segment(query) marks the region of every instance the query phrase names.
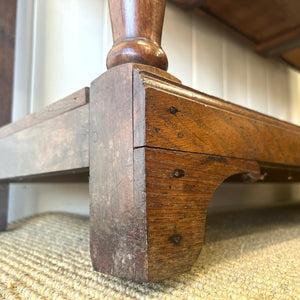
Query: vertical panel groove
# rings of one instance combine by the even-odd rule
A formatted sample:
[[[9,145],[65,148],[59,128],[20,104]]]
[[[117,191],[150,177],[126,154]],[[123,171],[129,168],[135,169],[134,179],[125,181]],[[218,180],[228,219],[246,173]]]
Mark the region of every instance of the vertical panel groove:
[[[31,69],[30,84],[30,88],[29,103],[30,111],[28,112],[33,113],[34,111],[34,100],[35,102],[34,95],[34,88],[35,84],[36,68],[35,60],[36,56],[36,47],[37,39],[36,35],[37,29],[37,10],[38,0],[33,0],[33,18],[32,35],[32,39],[31,52],[32,52],[31,59]]]

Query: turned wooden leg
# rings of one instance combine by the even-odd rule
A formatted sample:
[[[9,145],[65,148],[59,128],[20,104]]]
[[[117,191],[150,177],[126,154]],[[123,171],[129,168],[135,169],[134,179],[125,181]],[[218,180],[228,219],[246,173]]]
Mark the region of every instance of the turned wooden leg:
[[[6,229],[7,224],[8,206],[9,189],[9,185],[7,184],[0,184],[0,231],[5,231]]]
[[[126,63],[139,63],[153,66],[165,70],[168,68],[168,62],[167,57],[161,46],[161,38],[165,7],[165,0],[109,0],[109,4],[112,27],[114,44],[107,58],[107,65],[108,69],[115,66]]]

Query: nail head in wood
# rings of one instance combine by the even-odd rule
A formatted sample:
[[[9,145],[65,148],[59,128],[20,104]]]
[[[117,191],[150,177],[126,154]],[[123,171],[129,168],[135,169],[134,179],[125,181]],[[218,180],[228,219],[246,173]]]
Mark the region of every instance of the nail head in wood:
[[[176,114],[178,111],[178,109],[176,107],[172,106],[169,108],[169,112],[172,114]]]
[[[176,178],[181,178],[185,176],[185,174],[184,170],[179,169],[175,169],[173,173],[173,176]]]

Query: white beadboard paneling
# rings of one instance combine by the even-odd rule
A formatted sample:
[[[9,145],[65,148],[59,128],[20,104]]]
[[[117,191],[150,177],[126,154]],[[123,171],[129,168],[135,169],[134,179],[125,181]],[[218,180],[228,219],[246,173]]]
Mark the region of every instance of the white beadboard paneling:
[[[289,96],[288,94],[290,101],[290,108],[291,106],[290,113],[290,121],[300,126],[300,72],[297,71],[293,69],[289,69],[288,72]]]
[[[103,62],[102,43],[104,12],[103,6],[105,2],[97,0],[88,0],[84,1],[78,0],[37,0],[37,16],[36,39],[34,80],[33,95],[33,110],[35,111],[85,86],[89,86],[90,82],[98,76],[103,69]]]
[[[297,184],[286,184],[282,183],[274,184],[269,183],[259,184],[245,184],[227,183],[221,185],[216,191],[211,200],[209,208],[209,212],[213,212],[236,209],[247,208],[262,207],[285,204],[299,201],[299,192],[298,197],[296,196],[299,189],[297,191]]]
[[[287,79],[288,73],[288,68],[282,64],[274,60],[268,59],[267,64],[268,68],[267,69],[267,92],[268,110],[268,114],[279,119],[288,121],[288,115],[290,100],[288,97],[288,83]]]
[[[218,30],[215,24],[209,22],[207,18],[203,16],[200,19],[197,15],[193,15],[193,55],[194,59],[193,64],[193,68],[195,68],[193,82],[193,88],[197,89],[203,92],[219,97],[223,98],[223,49],[222,51],[223,42],[222,31]],[[169,63],[176,63],[175,61]]]
[[[34,71],[33,106],[34,111],[39,109],[85,86],[90,86],[90,82],[106,70],[104,52],[112,39],[110,26],[107,26],[108,19],[107,2],[96,0],[83,1],[79,0],[38,0],[37,13],[36,46],[35,67]],[[36,213],[52,210],[58,210],[88,214],[89,201],[88,184],[40,184],[35,186],[35,192],[39,200],[36,209]]]
[[[247,86],[248,96],[248,106],[253,109],[266,114],[268,112],[267,91],[267,72],[266,59],[258,55],[251,51],[247,51],[247,70],[248,74],[247,77],[247,82],[248,88]]]
[[[229,101],[240,105],[247,106],[247,74],[246,51],[245,46],[240,43],[237,39],[228,35],[224,35],[223,54],[223,67],[224,65],[223,73],[224,89],[223,98]]]
[[[21,0],[17,2],[17,13],[16,34],[15,55],[14,77],[13,96],[13,108],[12,119],[15,121],[21,118],[30,112],[30,106],[32,63],[32,57],[33,53],[32,49],[33,41],[33,31],[34,9],[34,0]],[[36,204],[37,202],[36,191],[32,185],[22,184],[10,184],[8,218],[9,223],[10,222],[28,215],[36,214]]]
[[[9,222],[15,221],[15,220],[23,218],[27,216],[33,215],[37,213],[37,207],[39,200],[37,196],[37,190],[35,184],[10,184],[9,195],[8,221]]]
[[[290,103],[290,121],[300,126],[300,72],[293,69],[289,69],[288,72],[289,93]],[[293,199],[297,199],[300,200],[300,186],[299,184],[295,184],[292,188],[293,188]]]
[[[60,184],[40,184],[36,185],[36,191],[38,200],[36,207],[36,213],[39,213],[51,211],[65,211],[85,215],[89,215],[89,189],[88,184],[84,183],[62,183]]]
[[[192,47],[192,12],[185,12],[181,9],[174,5],[168,4],[166,9],[165,20],[163,29],[162,42],[162,46],[167,54],[169,62],[169,67],[167,71],[182,81],[183,84],[191,86],[193,82],[192,73],[193,64]],[[179,25],[177,20],[181,20]]]
[[[30,98],[32,63],[32,57],[33,53],[32,49],[33,39],[33,31],[34,9],[34,0],[30,0],[26,1],[17,1],[17,12],[16,33],[15,56],[14,75],[13,98],[13,108],[12,119],[15,121],[21,118],[30,112],[30,102],[28,101]]]

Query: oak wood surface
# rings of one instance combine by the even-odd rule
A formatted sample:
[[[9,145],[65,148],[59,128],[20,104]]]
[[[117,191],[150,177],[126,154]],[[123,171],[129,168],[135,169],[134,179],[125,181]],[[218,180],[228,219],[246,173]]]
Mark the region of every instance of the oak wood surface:
[[[140,131],[147,126],[147,117],[142,110],[135,107],[137,99],[145,101],[145,87],[136,80],[137,74],[150,74],[146,67],[130,64],[111,69],[95,81],[91,87],[90,116],[90,180],[91,204],[90,208],[91,228],[91,255],[94,268],[99,271],[125,278],[140,281],[155,281],[169,277],[190,269],[200,252],[204,234],[206,212],[209,200],[217,187],[228,177],[237,173],[251,173],[251,177],[258,179],[260,174],[258,164],[252,161],[231,159],[222,157],[160,149],[134,148],[134,131]],[[134,120],[137,116],[146,123],[138,127]],[[159,78],[159,72],[152,75],[155,79]]]
[[[299,70],[300,70],[300,46],[299,48],[293,49],[284,53],[282,56],[284,60],[288,62],[291,65],[295,67]]]
[[[140,114],[135,117],[135,128],[141,128],[145,121],[138,116],[145,115],[146,121],[146,126],[140,130],[135,130],[134,147],[146,146],[174,150],[217,155],[290,165],[300,165],[300,128],[296,126],[252,111],[227,102],[198,92],[172,82],[163,82],[148,75],[140,74],[136,80],[144,94],[143,98],[135,97],[135,110]]]
[[[89,121],[88,117],[89,113],[89,108],[87,104],[76,109],[67,112],[63,114],[17,132],[11,135],[0,139],[0,180],[7,180],[14,181],[26,176],[31,177],[34,175],[81,169],[89,167]],[[35,120],[40,118],[33,118]]]
[[[122,65],[108,71],[92,83],[91,87],[90,110],[90,190],[91,197],[90,210],[90,222],[91,226],[90,247],[92,261],[94,269],[109,274],[140,281],[147,281],[147,248],[146,225],[146,205],[143,194],[136,195],[134,186],[138,183],[134,179],[134,171],[132,113],[132,65]]]
[[[294,28],[287,32],[285,32],[280,35],[256,45],[254,48],[254,50],[260,53],[267,55],[272,56],[280,54],[283,54],[288,51],[296,48],[300,48],[300,25],[295,28]]]
[[[200,2],[200,7],[224,22],[235,28],[256,43],[260,43],[268,40],[294,29],[295,28],[300,25],[299,13],[300,7],[300,2],[297,0],[284,0],[280,1],[276,0],[272,1],[268,0],[256,0],[252,1],[244,0],[209,0]]]
[[[89,100],[89,88],[84,88],[54,103],[47,106],[43,109],[39,111],[32,114],[28,115],[21,119],[15,122],[9,124],[1,128],[0,129],[0,139],[22,130],[32,127],[42,122],[56,117],[64,113],[72,110],[83,105],[87,104]]]
[[[107,69],[125,63],[139,63],[153,66],[167,71],[168,65],[167,57],[161,46],[161,39],[165,8],[165,0],[109,0],[109,4],[114,44],[107,57]]]
[[[171,0],[169,1],[173,2],[186,9],[191,9],[199,7],[201,5],[205,4],[206,0]]]
[[[245,0],[170,0],[185,9],[194,9],[200,19],[204,13],[219,21],[219,25],[225,25],[249,40],[254,44],[254,50],[261,54],[273,57],[282,58],[292,66],[299,69],[300,61],[298,56],[293,55],[286,59],[287,52],[300,49],[300,20],[298,11],[300,10],[300,2],[297,0],[255,0],[251,1]]]
[[[145,160],[147,216],[148,258],[148,281],[154,281],[161,280],[190,270],[200,253],[204,238],[206,214],[209,202],[215,191],[222,182],[231,175],[250,172],[252,177],[258,179],[261,174],[257,162],[215,156],[157,149],[140,148],[134,151],[144,151]]]

